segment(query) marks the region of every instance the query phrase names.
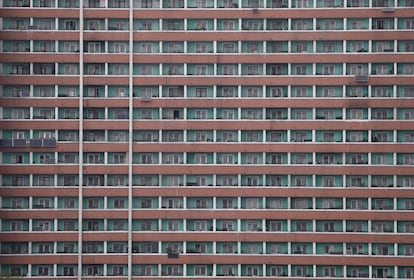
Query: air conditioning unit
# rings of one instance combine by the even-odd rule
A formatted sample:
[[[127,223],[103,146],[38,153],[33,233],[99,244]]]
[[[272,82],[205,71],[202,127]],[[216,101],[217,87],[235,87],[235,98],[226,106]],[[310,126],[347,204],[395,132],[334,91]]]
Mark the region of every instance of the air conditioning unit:
[[[386,13],[389,12],[387,13],[394,12],[395,8],[394,10],[394,7],[384,7],[383,6],[382,11]]]
[[[152,97],[148,95],[145,95],[141,96],[140,100],[143,102],[148,102],[152,101]]]
[[[355,77],[355,81],[358,82],[368,82],[368,75],[356,75]]]

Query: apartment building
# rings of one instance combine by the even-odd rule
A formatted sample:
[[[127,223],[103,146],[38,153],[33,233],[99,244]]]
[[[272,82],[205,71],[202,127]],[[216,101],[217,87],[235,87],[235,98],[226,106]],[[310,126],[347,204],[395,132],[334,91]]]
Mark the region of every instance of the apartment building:
[[[275,279],[414,278],[414,0],[2,0],[0,47],[0,186],[0,268],[3,275],[21,276],[30,279]]]

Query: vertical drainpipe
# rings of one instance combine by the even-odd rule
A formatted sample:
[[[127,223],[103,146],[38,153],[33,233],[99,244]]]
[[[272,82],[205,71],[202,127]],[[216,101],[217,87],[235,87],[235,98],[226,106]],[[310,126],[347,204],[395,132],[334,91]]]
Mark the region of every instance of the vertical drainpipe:
[[[79,140],[79,149],[78,153],[79,161],[79,176],[78,199],[78,280],[82,280],[82,240],[83,242],[82,234],[82,230],[83,226],[82,222],[83,218],[83,117],[83,101],[84,103],[83,94],[83,77],[84,73],[83,56],[84,51],[83,44],[84,16],[83,18],[84,7],[83,0],[80,0],[79,19]]]
[[[133,171],[132,165],[133,161],[133,99],[133,41],[133,6],[134,0],[130,0],[129,3],[129,82],[129,116],[128,120],[129,124],[128,151],[128,280],[132,279],[132,239],[132,205],[133,199],[132,200],[133,181],[132,183],[133,175],[132,173]]]

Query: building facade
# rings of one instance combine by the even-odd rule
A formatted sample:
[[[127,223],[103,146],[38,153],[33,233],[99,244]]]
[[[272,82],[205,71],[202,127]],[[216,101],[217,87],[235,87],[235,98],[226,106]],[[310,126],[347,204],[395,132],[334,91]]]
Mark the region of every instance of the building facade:
[[[0,127],[1,243],[0,266],[2,274],[40,279],[183,279],[226,279],[230,278],[271,279],[414,278],[414,0],[407,0],[1,0]]]

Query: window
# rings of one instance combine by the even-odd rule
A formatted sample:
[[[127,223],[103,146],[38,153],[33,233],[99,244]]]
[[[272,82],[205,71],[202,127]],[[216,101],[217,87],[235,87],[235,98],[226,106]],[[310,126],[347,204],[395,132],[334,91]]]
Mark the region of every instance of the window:
[[[24,155],[20,153],[13,153],[11,156],[11,163],[14,164],[21,164],[23,163]]]
[[[366,75],[367,73],[367,66],[363,64],[351,64],[350,67],[350,74],[353,75]]]
[[[154,184],[153,179],[151,176],[147,176],[143,175],[145,176],[141,176],[141,185],[144,186],[152,186]],[[156,181],[155,184],[157,184]]]
[[[259,222],[257,221],[247,221],[247,231],[260,231],[259,224]],[[258,252],[258,247],[257,250]],[[257,251],[256,253],[258,253]]]
[[[322,68],[322,74],[325,75],[334,75],[335,73],[335,66],[333,65],[323,65]]]
[[[40,220],[36,222],[33,222],[34,224],[32,228],[33,231],[48,231],[52,230],[52,226],[50,221]]]
[[[413,188],[414,186],[414,177],[406,177],[404,178],[403,179],[403,187],[408,188]]]
[[[261,20],[246,20],[246,21],[243,26],[244,29],[247,30],[261,30],[262,28],[262,24]]]
[[[406,273],[405,271],[406,278],[410,279],[413,278],[414,278],[414,268],[406,268]]]
[[[71,209],[75,208],[75,199],[71,198],[64,198],[63,203],[63,208],[67,209]]]
[[[63,230],[66,231],[74,231],[75,229],[75,222],[73,221],[64,221],[63,224]]]
[[[208,136],[207,132],[202,131],[198,131],[196,132],[195,133],[195,141],[198,142],[204,142],[208,141]]]
[[[52,28],[52,21],[50,20],[39,20],[39,27],[38,25],[39,30],[51,30]]]
[[[273,209],[279,209],[283,208],[283,203],[281,198],[269,198],[268,203],[268,208]]]
[[[64,175],[63,178],[63,185],[66,186],[77,186],[77,181],[75,175]]]
[[[151,75],[153,74],[152,69],[153,69],[152,65],[141,65],[141,75]]]
[[[308,270],[308,268],[303,266],[298,266],[300,267],[296,267],[295,272],[296,270],[296,276],[305,276],[309,275]]]
[[[207,75],[208,73],[208,66],[206,65],[196,65],[195,68],[195,75]]]
[[[282,231],[282,221],[271,221],[269,222],[269,226],[268,230],[271,231]],[[281,249],[279,245],[277,249]],[[280,253],[280,251],[278,250],[277,253]]]
[[[196,97],[207,97],[207,88],[196,88]]]
[[[247,198],[246,201],[246,208],[249,209],[258,209],[259,207],[259,198]]]
[[[113,74],[116,75],[126,75],[128,71],[127,70],[127,65],[120,64],[116,64],[114,65],[113,66]]]
[[[232,243],[223,243],[222,246],[222,252],[225,253],[230,253],[230,254],[234,253],[234,244]]]
[[[299,30],[306,30],[310,29],[311,25],[309,21],[307,20],[302,20],[298,19],[300,20],[296,20],[294,24],[294,29]]]
[[[247,119],[260,119],[261,115],[260,117],[260,111],[253,109],[250,110],[250,108],[247,112]]]
[[[207,221],[203,220],[198,220],[194,222],[194,230],[197,231],[207,231]]]
[[[170,231],[179,231],[180,229],[180,225],[179,221],[175,220],[170,220],[168,221],[167,222],[167,230]]]
[[[235,141],[235,137],[234,132],[224,132],[222,133],[223,141],[224,142],[233,142]]]
[[[373,19],[374,26],[372,27],[375,29],[390,29],[390,20],[388,19]]]
[[[384,52],[384,51],[392,49],[391,43],[387,41],[377,41],[375,45],[375,51],[378,52]],[[382,68],[377,66],[376,68],[377,74],[386,74],[388,71],[386,67],[382,67]],[[383,71],[384,71],[384,73],[380,72]],[[380,65],[378,66],[382,66],[384,65]],[[385,69],[382,69],[383,68]]]
[[[403,164],[412,165],[414,165],[414,154],[405,154],[407,155],[403,155]]]
[[[305,109],[298,109],[294,111],[294,118],[297,119],[307,119],[307,110]]]
[[[208,43],[204,42],[197,42],[195,45],[195,52],[198,53],[207,53],[208,51]]]
[[[171,42],[167,44],[167,52],[172,53],[181,53],[182,51],[180,43],[176,42]]]
[[[151,154],[141,154],[140,159],[140,163],[145,164],[152,164],[153,162],[153,155]]]
[[[414,73],[414,64],[404,64],[403,67],[403,71],[402,71],[403,73],[401,74],[408,75],[413,75]]]
[[[180,180],[180,176],[176,176],[170,175],[172,176],[167,176],[167,186],[177,186],[181,185]]]
[[[270,65],[270,75],[283,75],[283,73],[282,66],[280,65],[272,65],[274,64]]]
[[[153,53],[153,44],[151,43],[147,43],[143,42],[145,43],[141,43],[141,53]],[[142,71],[143,73],[143,70]]]
[[[306,254],[307,250],[307,246],[308,248],[307,244],[296,244],[295,247],[295,249],[293,253],[296,254]]]
[[[299,8],[307,8],[309,7],[308,0],[296,0],[296,7]],[[293,2],[292,5],[294,6]]]
[[[308,89],[305,87],[296,87],[294,90],[294,96],[297,97],[307,97],[308,95]]]
[[[153,119],[153,110],[149,108],[143,108],[141,112],[141,119]]]
[[[247,176],[246,179],[247,186],[258,186],[259,184],[259,177],[257,176]]]
[[[375,142],[388,142],[389,140],[389,133],[385,132],[375,132],[373,133],[373,137],[372,141]]]
[[[89,276],[96,276],[100,274],[98,274],[99,272],[99,267],[96,265],[88,265],[87,268],[86,274]]]
[[[376,249],[375,252],[377,255],[388,255],[392,254],[392,250],[391,252],[389,245],[388,247],[388,244],[377,244],[375,248]]]
[[[64,266],[63,269],[63,276],[74,276],[75,274],[74,275],[75,271],[75,267],[73,266]]]
[[[362,109],[350,109],[350,119],[364,119],[364,110]]]
[[[99,231],[99,221],[88,221],[87,224],[87,230],[90,231]],[[97,249],[97,244],[88,244],[88,248],[87,246],[88,252],[97,252],[98,248]]]
[[[13,64],[11,74],[29,74],[30,72],[29,65],[25,64]]]
[[[223,53],[235,53],[237,51],[236,47],[234,43],[223,43],[222,47],[223,51]]]
[[[323,176],[322,179],[322,186],[325,187],[335,187],[335,177],[331,176]]]
[[[153,30],[153,25],[151,21],[143,20],[141,23],[141,30]],[[151,1],[151,0],[148,1],[144,0],[143,3]]]
[[[298,75],[306,75],[307,73],[307,69],[306,65],[296,65],[295,68],[295,74]]]
[[[89,42],[88,45],[88,52],[93,53],[100,53],[101,51],[101,43],[99,42]]]
[[[195,112],[195,119],[207,119],[208,117],[207,110],[205,109],[197,109]]]
[[[336,208],[336,204],[334,199],[323,199],[322,202],[322,209],[334,209]]]
[[[45,266],[40,266],[39,265],[38,270],[37,272],[39,276],[48,276],[50,271],[49,272],[49,267]]]
[[[41,186],[50,186],[52,181],[52,177],[48,175],[39,175],[38,180],[38,185]]]
[[[76,119],[77,117],[77,109],[64,109],[63,115],[64,119]]]
[[[259,65],[248,65],[247,70],[247,74],[250,75],[258,75],[260,74],[259,69]]]
[[[11,182],[12,186],[23,186],[24,182],[24,180],[22,176],[12,176],[11,178]]]
[[[326,232],[334,232],[335,230],[335,223],[333,222],[327,222],[323,223],[323,231]]]
[[[101,65],[95,64],[91,65],[88,65],[87,68],[87,74],[90,75],[100,75],[101,73]]]
[[[354,232],[363,232],[363,228],[364,226],[362,221],[351,221],[350,224],[349,228],[350,227],[349,231]]]
[[[222,65],[222,75],[235,75],[236,70],[234,65]]]
[[[196,185],[199,186],[206,186],[207,184],[207,177],[205,176],[196,176]]]
[[[364,51],[364,43],[361,41],[354,41],[356,42],[351,42],[350,45],[350,51],[353,52],[360,52]]]
[[[63,51],[66,52],[75,52],[79,49],[78,48],[77,42],[64,42],[63,45]]]
[[[237,185],[237,181],[235,177],[231,176],[222,176],[222,185],[227,186],[233,186]]]
[[[87,208],[90,209],[95,209],[99,208],[99,200],[96,198],[89,198],[87,201]]]
[[[299,221],[295,223],[295,230],[300,232],[307,231],[307,223],[304,221]]]
[[[174,132],[170,131],[166,133],[167,142],[177,142],[181,141],[180,133],[178,132]]]
[[[285,28],[284,22],[283,20],[273,19],[268,19],[267,24],[267,29],[272,30],[284,30]],[[274,50],[271,52],[280,52],[281,50],[281,45],[279,44],[274,44],[272,48]]]
[[[24,202],[22,198],[11,198],[10,201],[10,208],[15,209],[20,209],[24,208]]]
[[[234,199],[223,199],[222,202],[222,207],[226,209],[230,209],[235,207],[233,200]]]
[[[207,200],[205,199],[196,199],[196,208],[199,209],[203,209],[207,208]]]
[[[405,29],[414,29],[414,20],[408,19],[406,19],[405,22]]]
[[[205,265],[195,265],[194,270],[194,272],[195,276],[207,276],[207,266]]]
[[[378,221],[376,222],[372,222],[372,232],[393,232],[392,225],[393,224],[386,222],[382,222]]]
[[[222,112],[221,116],[223,120],[224,119],[234,119],[235,117],[234,110],[232,109],[223,109]]]
[[[259,88],[255,87],[251,87],[247,88],[247,97],[259,97]]]
[[[208,22],[205,20],[196,20],[195,25],[195,29],[198,30],[207,30],[208,28]]]
[[[116,220],[114,221],[113,222],[113,230],[116,231],[122,231],[126,230],[126,225],[125,221],[122,221]]]
[[[108,4],[110,8],[124,8],[128,7],[127,2],[124,0],[112,0],[111,2],[110,0]]]
[[[283,268],[284,267],[278,266],[273,266],[273,264],[270,268],[270,276],[279,276],[288,275],[284,273]]]
[[[10,231],[22,231],[24,230],[24,226],[23,221],[16,221],[14,220],[10,222]]]
[[[234,20],[223,20],[222,25],[222,30],[234,30],[236,29],[236,25]]]
[[[270,141],[273,142],[282,142],[282,134],[281,132],[277,132],[274,131],[270,132]]]
[[[169,87],[168,90],[168,97],[183,97],[183,88],[179,87]]]

